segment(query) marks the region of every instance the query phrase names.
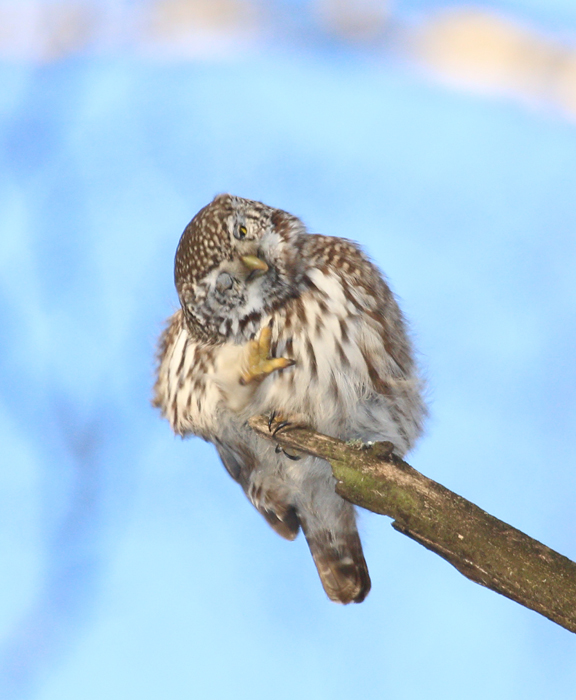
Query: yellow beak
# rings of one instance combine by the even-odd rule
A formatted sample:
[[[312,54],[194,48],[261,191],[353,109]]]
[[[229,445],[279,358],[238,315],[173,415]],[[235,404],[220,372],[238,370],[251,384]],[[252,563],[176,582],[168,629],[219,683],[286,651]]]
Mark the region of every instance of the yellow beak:
[[[269,269],[268,265],[262,260],[256,256],[252,255],[247,255],[240,258],[242,262],[248,269],[253,271],[258,270],[265,272]]]

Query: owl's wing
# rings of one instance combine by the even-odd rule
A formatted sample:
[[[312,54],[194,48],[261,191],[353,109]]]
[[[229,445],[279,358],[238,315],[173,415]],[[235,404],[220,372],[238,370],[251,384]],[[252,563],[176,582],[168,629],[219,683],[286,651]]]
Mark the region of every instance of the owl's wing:
[[[393,367],[399,378],[408,378],[414,374],[413,351],[408,337],[405,320],[393,294],[380,271],[354,242],[339,238],[323,236],[311,236],[309,241],[311,268],[321,271],[325,276],[336,280],[346,300],[355,313],[362,314],[365,321],[379,337],[386,355],[393,363],[386,368],[390,371]],[[373,380],[377,378],[378,372],[371,372]],[[382,387],[384,394],[386,389]]]
[[[277,513],[269,509],[259,507],[258,510],[264,517],[271,527],[282,537],[290,541],[294,540],[298,535],[300,528],[300,521],[294,506],[286,506],[282,505],[282,520],[278,517]]]
[[[309,482],[310,493],[302,491],[296,497],[298,505],[291,504],[270,486],[263,494],[263,483],[254,489],[253,472],[259,467],[253,454],[243,445],[230,445],[216,442],[217,451],[230,475],[241,484],[248,498],[276,532],[287,540],[294,540],[302,527],[324,589],[331,600],[342,603],[362,602],[370,590],[370,579],[355,521],[353,505],[344,502],[335,494],[331,482],[327,490],[325,481],[315,483]],[[319,509],[318,500],[336,501]],[[314,458],[303,458],[308,462]]]
[[[193,434],[209,439],[213,431],[217,405],[220,398],[219,392],[214,383],[207,381],[208,372],[213,368],[215,352],[213,348],[201,344],[189,335],[182,310],[178,310],[169,320],[159,342],[157,376],[152,404],[161,410],[163,416],[169,421],[173,431],[182,436]]]
[[[240,482],[241,474],[244,466],[236,456],[233,451],[221,442],[216,442],[215,445],[221,460],[229,474],[235,481]]]
[[[399,454],[404,454],[414,443],[421,431],[425,410],[421,395],[422,384],[418,374],[405,321],[394,296],[380,272],[354,243],[341,239],[322,236],[310,236],[305,252],[309,261],[304,281],[308,286],[299,305],[305,306],[309,340],[300,351],[303,356],[323,359],[306,362],[305,368],[312,368],[317,386],[322,385],[327,396],[331,396],[336,410],[332,412],[330,421],[326,420],[323,413],[316,411],[312,421],[314,427],[344,439],[389,440],[394,443]]]
[[[294,506],[282,499],[279,493],[269,490],[265,493],[265,498],[255,498],[251,488],[251,478],[253,471],[259,467],[256,457],[253,452],[243,445],[228,445],[218,441],[214,441],[217,451],[226,469],[232,478],[240,484],[248,497],[270,525],[279,535],[290,541],[295,539],[300,529],[300,521]],[[265,502],[265,507],[260,501]]]

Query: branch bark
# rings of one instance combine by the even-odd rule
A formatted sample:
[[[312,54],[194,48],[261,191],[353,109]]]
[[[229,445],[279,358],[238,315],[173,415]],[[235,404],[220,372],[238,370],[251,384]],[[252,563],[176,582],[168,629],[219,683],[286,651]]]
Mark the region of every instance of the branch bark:
[[[331,464],[337,482],[336,490],[344,499],[369,510],[393,518],[392,527],[444,558],[468,578],[501,594],[541,614],[572,632],[576,632],[576,563],[485,512],[477,506],[426,477],[393,454],[393,444],[387,442],[375,443],[372,447],[356,446],[303,428],[291,429],[271,436],[266,417],[256,417],[250,420],[251,427],[262,436],[275,441],[285,447],[325,459]]]

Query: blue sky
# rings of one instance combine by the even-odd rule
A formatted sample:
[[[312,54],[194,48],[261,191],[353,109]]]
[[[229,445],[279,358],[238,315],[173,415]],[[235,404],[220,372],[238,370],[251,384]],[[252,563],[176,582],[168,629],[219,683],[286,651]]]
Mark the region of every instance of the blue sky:
[[[0,685],[2,697],[53,700],[111,698],[329,698],[532,699],[569,697],[576,685],[576,644],[573,635],[532,612],[470,582],[437,557],[391,529],[388,519],[364,512],[360,522],[374,588],[364,604],[342,608],[325,599],[303,538],[287,544],[272,532],[221,467],[212,447],[196,439],[180,441],[149,406],[155,339],[177,302],[172,283],[173,254],[184,225],[217,192],[228,191],[286,209],[303,218],[311,231],[357,239],[387,275],[408,316],[428,382],[431,413],[426,435],[409,459],[418,470],[575,560],[576,342],[576,128],[555,113],[450,90],[384,56],[333,48],[291,52],[284,49],[222,60],[167,62],[121,57],[71,58],[51,64],[0,63],[0,324],[0,437],[3,455],[0,472]],[[558,2],[549,9],[550,22],[564,9]],[[516,12],[537,6],[515,2]]]
[[[573,30],[576,25],[576,8],[572,0],[489,0],[481,2],[471,3],[456,2],[452,0],[399,0],[391,5],[400,14],[425,14],[437,10],[450,10],[459,6],[464,7],[468,5],[473,7],[490,9],[505,13],[509,16],[515,17],[524,22],[528,21],[537,22],[549,27],[565,30],[569,28]]]

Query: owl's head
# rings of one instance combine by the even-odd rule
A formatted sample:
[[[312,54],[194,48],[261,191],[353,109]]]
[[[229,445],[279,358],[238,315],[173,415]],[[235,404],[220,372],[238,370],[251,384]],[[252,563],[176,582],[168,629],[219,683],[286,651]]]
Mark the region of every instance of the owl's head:
[[[279,307],[290,298],[297,295],[302,272],[301,240],[305,230],[300,220],[284,211],[269,207],[259,202],[223,194],[218,196],[195,216],[186,228],[178,245],[175,261],[175,283],[183,310],[192,333],[215,341],[229,339],[241,342],[252,335],[262,316]]]

